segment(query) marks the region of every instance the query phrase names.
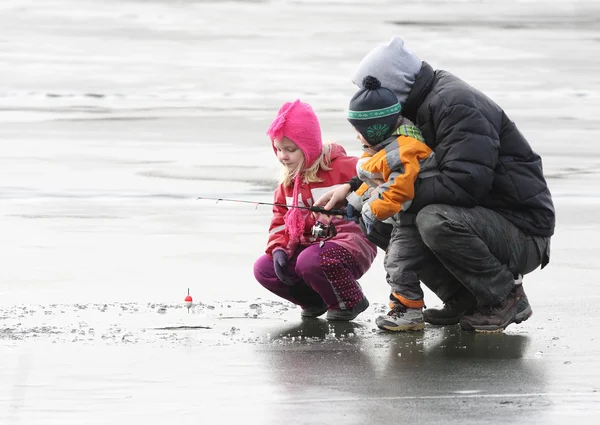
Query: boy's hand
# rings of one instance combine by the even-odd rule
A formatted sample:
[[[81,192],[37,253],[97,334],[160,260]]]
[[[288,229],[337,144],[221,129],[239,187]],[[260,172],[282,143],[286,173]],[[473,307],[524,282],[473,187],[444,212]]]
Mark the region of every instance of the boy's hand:
[[[362,212],[361,217],[363,223],[366,230],[367,235],[371,234],[374,224],[377,219],[371,212],[370,209],[365,208]]]
[[[361,214],[359,211],[354,208],[352,204],[348,203],[345,208],[345,213],[343,218],[348,221],[352,221],[353,222],[358,223],[360,218]]]

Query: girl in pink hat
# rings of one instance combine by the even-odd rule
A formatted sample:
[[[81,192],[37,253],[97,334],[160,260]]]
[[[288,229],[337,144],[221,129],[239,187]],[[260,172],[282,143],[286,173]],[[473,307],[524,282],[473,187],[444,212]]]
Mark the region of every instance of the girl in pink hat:
[[[327,312],[327,319],[347,321],[355,318],[368,307],[369,303],[357,281],[370,267],[377,253],[376,246],[366,239],[358,224],[344,220],[338,216],[327,216],[304,209],[274,206],[266,252],[254,264],[254,274],[258,282],[271,292],[300,306],[304,317],[317,317]],[[297,100],[283,104],[267,132],[276,156],[283,166],[284,176],[274,195],[274,203],[279,205],[300,206],[312,206],[315,200],[333,187],[346,182],[356,174],[357,157],[347,156],[343,146],[336,144],[323,144],[319,122],[311,106],[306,103]],[[315,235],[312,228],[318,222],[335,229],[327,236]]]

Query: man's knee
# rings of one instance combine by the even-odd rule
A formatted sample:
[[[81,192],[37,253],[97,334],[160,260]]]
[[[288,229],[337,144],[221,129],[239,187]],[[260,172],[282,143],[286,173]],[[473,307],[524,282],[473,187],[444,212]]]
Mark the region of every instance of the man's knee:
[[[442,230],[443,226],[447,221],[447,215],[445,210],[445,206],[434,204],[436,205],[429,205],[420,210],[416,218],[416,226],[425,244],[430,247],[438,238]]]

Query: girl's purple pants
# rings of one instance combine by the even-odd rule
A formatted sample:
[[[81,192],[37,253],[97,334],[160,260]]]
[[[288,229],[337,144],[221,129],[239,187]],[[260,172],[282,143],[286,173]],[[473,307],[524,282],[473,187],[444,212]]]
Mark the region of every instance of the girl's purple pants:
[[[259,283],[274,294],[304,308],[321,305],[323,300],[331,310],[338,310],[351,309],[363,298],[363,292],[357,280],[363,274],[349,251],[332,242],[326,242],[321,248],[318,243],[307,247],[300,247],[288,261],[288,273],[291,278],[299,283],[292,286],[288,286],[277,278],[272,259],[266,254],[260,257],[254,264],[254,275]]]

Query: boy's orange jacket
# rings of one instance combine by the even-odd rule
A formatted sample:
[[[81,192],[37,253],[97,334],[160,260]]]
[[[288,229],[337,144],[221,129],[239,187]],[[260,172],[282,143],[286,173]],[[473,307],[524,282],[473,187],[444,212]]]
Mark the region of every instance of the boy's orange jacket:
[[[363,154],[357,165],[357,175],[364,183],[353,193],[348,197],[348,201],[358,210],[381,221],[385,221],[396,214],[409,208],[414,196],[414,188],[415,182],[420,174],[433,170],[437,170],[433,152],[425,143],[418,128],[413,125],[402,125],[396,132],[399,136],[394,135],[379,145],[380,150],[374,153],[367,151]]]

